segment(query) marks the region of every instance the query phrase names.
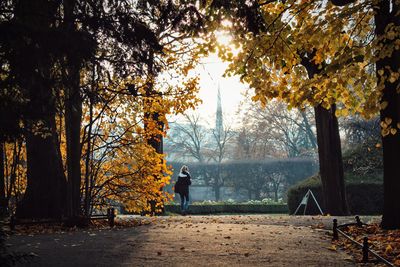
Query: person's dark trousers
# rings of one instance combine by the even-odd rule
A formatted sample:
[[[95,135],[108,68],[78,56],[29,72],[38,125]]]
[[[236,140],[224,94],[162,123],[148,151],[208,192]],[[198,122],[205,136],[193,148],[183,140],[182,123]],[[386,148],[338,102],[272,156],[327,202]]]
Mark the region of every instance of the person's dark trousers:
[[[181,201],[181,210],[182,214],[186,214],[188,209],[189,203],[189,193],[187,192],[188,193],[184,192],[186,193],[179,193]]]

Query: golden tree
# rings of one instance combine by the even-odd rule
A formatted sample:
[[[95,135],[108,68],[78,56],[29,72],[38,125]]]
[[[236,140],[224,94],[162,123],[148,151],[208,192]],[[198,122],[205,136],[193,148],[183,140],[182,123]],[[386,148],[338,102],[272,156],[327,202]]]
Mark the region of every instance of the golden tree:
[[[216,29],[220,20],[229,20],[225,24],[226,30],[233,33],[234,42],[241,50],[236,56],[229,47],[219,47],[220,55],[231,62],[229,73],[241,75],[242,81],[247,83],[256,91],[253,100],[266,104],[268,99],[276,98],[284,100],[291,106],[300,108],[311,105],[316,107],[316,118],[318,126],[318,114],[326,113],[321,108],[330,111],[332,121],[324,126],[329,128],[335,124],[333,114],[345,116],[350,113],[359,113],[368,118],[380,111],[383,140],[385,188],[385,205],[382,225],[387,228],[398,228],[400,224],[400,207],[396,195],[400,188],[395,169],[398,164],[397,155],[400,150],[400,141],[398,137],[399,103],[398,91],[399,87],[399,1],[371,0],[335,0],[329,1],[307,0],[289,1],[235,1],[228,4],[221,1],[207,1],[211,11],[211,29]],[[330,129],[326,134],[332,134]]]

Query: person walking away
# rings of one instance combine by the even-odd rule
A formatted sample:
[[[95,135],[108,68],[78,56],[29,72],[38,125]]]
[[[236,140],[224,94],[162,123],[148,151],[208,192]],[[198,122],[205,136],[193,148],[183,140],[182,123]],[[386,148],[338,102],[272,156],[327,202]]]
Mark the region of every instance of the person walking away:
[[[180,197],[181,203],[181,209],[182,215],[186,215],[188,211],[189,201],[189,187],[191,184],[191,177],[189,172],[189,168],[185,165],[183,165],[180,170],[180,172],[178,176],[178,179],[175,185],[175,193],[178,193]]]

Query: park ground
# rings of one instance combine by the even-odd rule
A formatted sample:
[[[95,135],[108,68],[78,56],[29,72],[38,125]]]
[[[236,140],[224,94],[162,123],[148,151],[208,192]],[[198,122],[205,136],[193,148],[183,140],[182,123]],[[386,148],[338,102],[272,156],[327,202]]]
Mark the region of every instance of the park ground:
[[[28,263],[20,263],[19,266],[176,266],[356,266],[354,258],[332,245],[330,231],[333,217],[308,216],[266,215],[221,215],[217,216],[172,216],[150,217],[119,217],[118,220],[137,220],[141,226],[131,227],[99,228],[80,229],[65,231],[60,230],[50,233],[32,233],[20,231],[8,237],[7,244],[10,251],[31,253],[36,256]],[[340,217],[339,223],[353,221],[353,217]]]

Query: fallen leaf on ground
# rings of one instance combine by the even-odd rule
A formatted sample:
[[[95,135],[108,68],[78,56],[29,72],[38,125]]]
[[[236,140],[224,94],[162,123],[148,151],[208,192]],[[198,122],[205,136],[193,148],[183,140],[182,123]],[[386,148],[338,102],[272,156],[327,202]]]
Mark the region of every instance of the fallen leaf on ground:
[[[335,245],[331,245],[333,246],[328,247],[328,249],[333,251],[337,251],[337,247]]]
[[[385,254],[387,255],[392,253],[393,252],[393,248],[390,244],[386,246],[385,250]]]

